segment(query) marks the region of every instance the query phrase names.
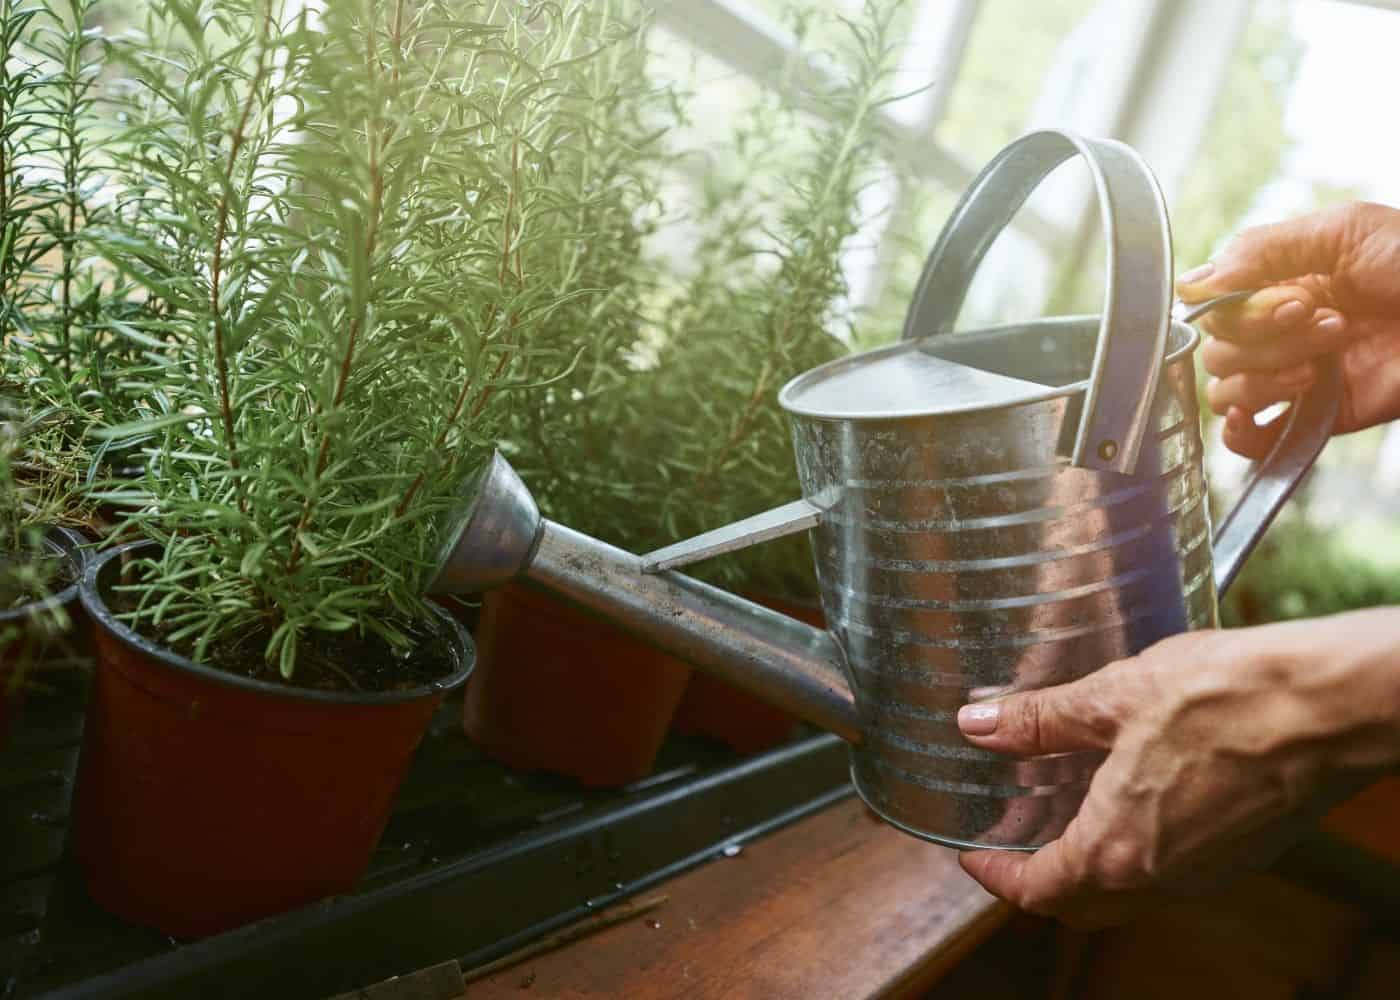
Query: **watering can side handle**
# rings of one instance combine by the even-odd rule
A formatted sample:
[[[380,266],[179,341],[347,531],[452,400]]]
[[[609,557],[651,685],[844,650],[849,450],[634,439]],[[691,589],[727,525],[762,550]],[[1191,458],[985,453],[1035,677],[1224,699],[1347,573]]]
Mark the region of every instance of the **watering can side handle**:
[[[1333,433],[1340,409],[1341,375],[1337,360],[1330,356],[1318,362],[1318,379],[1314,387],[1293,404],[1286,416],[1278,418],[1288,422],[1268,456],[1255,465],[1242,495],[1217,528],[1213,544],[1216,590],[1222,597],[1237,577],[1246,560],[1276,516],[1317,460]]]

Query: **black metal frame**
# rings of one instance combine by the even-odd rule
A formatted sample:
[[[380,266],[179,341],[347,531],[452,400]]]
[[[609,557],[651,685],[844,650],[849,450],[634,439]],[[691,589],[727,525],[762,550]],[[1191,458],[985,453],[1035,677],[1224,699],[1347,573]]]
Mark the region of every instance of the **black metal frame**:
[[[382,884],[72,982],[61,984],[63,969],[42,970],[20,987],[17,996],[39,1000],[250,997],[258,995],[329,996],[454,958],[467,969],[507,954],[527,942],[708,860],[742,865],[742,844],[851,795],[843,742],[824,734],[697,777],[687,776],[640,790],[618,802],[589,808],[450,861],[380,879]]]

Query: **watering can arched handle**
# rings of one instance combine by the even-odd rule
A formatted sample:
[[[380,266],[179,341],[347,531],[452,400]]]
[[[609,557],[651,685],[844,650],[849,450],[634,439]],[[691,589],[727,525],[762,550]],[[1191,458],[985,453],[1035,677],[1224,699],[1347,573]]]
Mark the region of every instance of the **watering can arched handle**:
[[[1035,189],[1060,165],[1077,155],[1086,161],[1095,185],[1107,248],[1108,272],[1097,350],[1072,457],[1073,464],[1087,469],[1131,474],[1135,469],[1164,360],[1172,300],[1173,267],[1171,237],[1165,199],[1149,167],[1132,147],[1112,140],[1088,139],[1058,129],[1034,132],[1009,145],[978,176],[954,210],[926,264],[904,327],[903,339],[921,339],[951,333],[976,272],[989,249]]]

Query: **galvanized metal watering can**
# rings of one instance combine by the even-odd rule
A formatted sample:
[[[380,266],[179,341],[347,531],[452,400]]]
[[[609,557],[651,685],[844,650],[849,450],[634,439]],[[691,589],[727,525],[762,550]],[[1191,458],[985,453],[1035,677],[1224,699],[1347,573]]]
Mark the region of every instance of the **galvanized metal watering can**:
[[[436,593],[478,592],[515,579],[548,589],[850,741],[853,783],[870,807],[891,823],[919,837],[958,847],[1033,848],[1058,837],[1079,806],[1099,757],[1079,754],[1017,760],[971,747],[959,735],[954,715],[966,701],[1067,682],[1179,631],[1218,626],[1217,598],[1331,435],[1339,394],[1334,370],[1290,410],[1288,427],[1212,540],[1192,356],[1199,339],[1187,321],[1172,318],[1172,251],[1164,200],[1148,168],[1128,146],[1041,131],[1010,145],[984,171],[956,209],[930,258],[901,344],[823,366],[789,383],[779,399],[791,417],[804,500],[643,558],[543,519],[524,485],[499,455],[484,471],[433,588]],[[1102,316],[1056,318],[950,335],[972,277],[994,239],[1049,171],[1075,155],[1090,164],[1107,239],[1109,278]],[[673,571],[676,567],[793,532],[810,530],[829,631],[820,631]]]

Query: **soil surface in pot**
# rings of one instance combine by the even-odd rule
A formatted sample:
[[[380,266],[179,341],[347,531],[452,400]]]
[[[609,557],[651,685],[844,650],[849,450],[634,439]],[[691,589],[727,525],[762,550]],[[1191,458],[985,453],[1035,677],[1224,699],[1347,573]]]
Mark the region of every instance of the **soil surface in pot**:
[[[30,553],[10,552],[0,557],[0,611],[11,611],[51,596],[76,582],[76,574],[72,560],[63,554],[48,548]]]
[[[295,673],[290,681],[263,655],[273,630],[270,626],[249,628],[234,640],[210,645],[201,664],[233,675],[296,689],[343,693],[381,693],[412,690],[429,686],[454,674],[461,668],[451,626],[435,619],[405,630],[411,642],[406,650],[399,650],[376,634],[310,632],[302,637],[297,652]],[[109,592],[104,595],[113,614],[144,638],[194,660],[195,642],[168,640],[170,630],[153,626],[148,622],[132,623],[128,615],[137,609],[136,596]]]

